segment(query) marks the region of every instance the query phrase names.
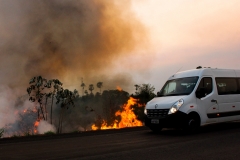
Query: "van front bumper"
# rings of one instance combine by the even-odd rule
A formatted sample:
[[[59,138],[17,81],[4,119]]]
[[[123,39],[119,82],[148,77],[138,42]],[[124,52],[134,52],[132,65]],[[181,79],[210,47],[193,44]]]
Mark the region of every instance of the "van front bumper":
[[[187,114],[180,111],[175,112],[177,113],[166,115],[167,116],[160,118],[162,117],[151,118],[147,117],[147,114],[145,117],[145,126],[150,127],[154,126],[158,126],[164,128],[180,128],[186,126],[188,118],[188,116]],[[156,121],[158,122],[160,123],[156,123]]]

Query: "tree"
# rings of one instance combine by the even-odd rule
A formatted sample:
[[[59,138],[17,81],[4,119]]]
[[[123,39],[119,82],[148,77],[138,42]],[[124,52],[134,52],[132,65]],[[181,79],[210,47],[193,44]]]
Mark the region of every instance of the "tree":
[[[116,111],[118,111],[124,103],[126,103],[129,98],[129,93],[125,91],[113,90],[104,90],[102,94],[102,101],[103,105],[102,106],[105,119],[108,126],[112,126],[116,119],[117,118],[121,118],[115,116]]]
[[[103,82],[99,82],[98,81],[97,86],[100,90],[100,95],[101,93],[101,89],[103,85]]]
[[[139,85],[138,90],[138,91],[133,97],[137,99],[138,99],[138,104],[141,104],[139,105],[143,107],[138,107],[138,105],[134,106],[133,105],[133,110],[135,114],[136,116],[137,114],[138,120],[144,121],[144,108],[147,102],[154,98],[156,95],[154,93],[155,88],[149,84],[141,84],[143,85]]]
[[[46,83],[45,87],[50,88],[48,89],[52,89],[53,90],[49,92],[47,96],[52,97],[51,106],[50,118],[50,122],[52,125],[52,115],[53,101],[56,94],[56,92],[57,92],[62,89],[62,85],[64,85],[57,79],[54,79],[50,80]]]
[[[75,98],[79,98],[79,94],[77,90],[75,88],[73,92],[75,96]]]
[[[84,92],[86,96],[88,95],[88,91],[86,89]]]
[[[69,91],[68,89],[64,89],[62,88],[61,90],[57,91],[56,97],[57,101],[56,104],[60,104],[61,110],[59,118],[58,133],[62,133],[62,127],[63,117],[63,113],[64,109],[68,109],[69,107],[69,105],[75,106],[74,101],[75,97],[76,99],[76,94],[75,94],[76,92]]]
[[[136,84],[134,85],[136,88],[136,92],[135,92],[137,95],[137,92],[140,86]]]
[[[30,83],[30,87],[27,88],[27,91],[30,97],[29,100],[33,102],[35,102],[37,99],[37,103],[39,103],[39,107],[41,111],[42,115],[42,117],[39,116],[38,118],[40,119],[43,118],[45,120],[44,112],[43,111],[42,100],[45,94],[43,90],[44,90],[44,83],[45,83],[48,81],[40,76],[37,77],[34,77],[30,80],[29,85]]]
[[[48,98],[51,98],[52,94],[52,92],[50,92],[45,95],[46,101],[45,99],[45,104],[46,118],[46,122],[48,119],[48,115],[47,108],[47,104]],[[51,106],[51,108],[52,108],[52,107]]]
[[[84,89],[86,85],[83,83],[83,79],[82,77],[82,81],[81,85],[83,94],[84,94]]]
[[[94,86],[95,85],[91,84],[89,85],[89,89],[91,93],[91,96],[93,94],[92,91],[94,90]]]

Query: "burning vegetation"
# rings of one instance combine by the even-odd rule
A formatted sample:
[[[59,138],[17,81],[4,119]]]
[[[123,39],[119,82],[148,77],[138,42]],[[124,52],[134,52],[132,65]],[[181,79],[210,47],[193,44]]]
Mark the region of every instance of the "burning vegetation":
[[[147,35],[146,29],[131,11],[131,1],[89,0],[82,1],[76,0],[71,0],[67,1],[63,0],[24,0],[20,1],[0,1],[0,16],[1,25],[0,30],[0,40],[1,56],[0,61],[1,67],[0,78],[0,136],[15,136],[41,134],[50,130],[59,133],[77,131],[84,131],[91,130],[94,124],[99,130],[103,124],[109,127],[116,125],[118,127],[127,126],[131,126],[130,121],[142,121],[141,111],[145,102],[141,102],[140,93],[131,95],[119,87],[115,90],[102,90],[105,81],[104,88],[115,88],[117,84],[129,90],[133,82],[131,77],[126,74],[115,73],[109,72],[108,68],[112,68],[113,64],[120,58],[133,54],[134,49],[140,46],[144,46]],[[74,88],[82,88],[79,92],[76,90],[66,89],[63,84],[77,84]],[[85,77],[85,81],[92,83],[87,85],[83,82],[79,85],[81,77]],[[125,115],[135,113],[135,118],[131,119]],[[128,105],[128,99],[137,103]],[[30,77],[33,77],[30,81],[27,89],[27,83]],[[104,82],[96,82],[95,79],[100,79]],[[25,95],[26,87],[28,95]]]
[[[48,80],[39,76],[37,77],[33,77],[30,81],[30,87],[27,88],[27,92],[29,97],[29,101],[33,103],[33,108],[25,109],[20,113],[16,113],[19,117],[18,121],[5,127],[6,135],[27,135],[42,134],[50,131],[59,133],[63,133],[77,131],[102,130],[105,129],[118,129],[127,127],[142,126],[143,124],[143,112],[146,102],[153,98],[155,96],[153,92],[154,88],[148,84],[138,85],[135,94],[129,95],[129,93],[117,87],[117,90],[105,90],[101,93],[97,91],[94,95],[94,84],[89,85],[90,94],[85,92],[81,97],[76,89],[72,92],[67,89],[63,89],[63,85],[58,79]],[[17,124],[19,129],[14,132],[10,132],[12,127],[16,126]],[[100,85],[96,84],[100,90],[103,86],[103,81]],[[48,118],[49,112],[51,116]],[[49,98],[52,101],[48,101]]]
[[[120,121],[116,119],[115,121],[114,119],[114,124],[113,124],[109,126],[108,125],[104,119],[100,127],[99,127],[95,125],[96,124],[92,125],[92,130],[102,129],[100,130],[107,129],[118,129],[128,127],[142,126],[143,124],[139,119],[138,121],[137,117],[133,111],[133,106],[142,107],[142,105],[138,104],[138,100],[133,98],[134,97],[130,97],[127,102],[127,103],[120,107],[122,108],[116,112],[115,115],[116,117],[120,116]]]

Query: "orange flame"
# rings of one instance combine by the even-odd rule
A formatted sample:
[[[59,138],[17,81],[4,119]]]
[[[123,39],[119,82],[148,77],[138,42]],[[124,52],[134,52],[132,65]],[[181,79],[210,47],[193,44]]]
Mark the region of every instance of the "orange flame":
[[[122,91],[122,88],[118,86],[115,88],[119,91]]]
[[[118,129],[128,127],[141,126],[143,125],[141,121],[137,120],[137,116],[134,113],[131,107],[132,106],[136,104],[137,104],[137,99],[135,99],[132,97],[131,96],[128,100],[127,104],[124,104],[122,107],[123,111],[120,111],[120,110],[115,113],[115,116],[119,116],[121,117],[121,121],[119,123],[116,119],[112,126],[107,126],[107,124],[104,120],[103,122],[100,129],[102,130],[107,129]],[[96,130],[99,129],[94,123],[92,126],[92,130]],[[142,106],[137,105],[140,107]]]
[[[39,120],[37,120],[34,124],[34,133],[37,133],[37,128],[39,124]]]

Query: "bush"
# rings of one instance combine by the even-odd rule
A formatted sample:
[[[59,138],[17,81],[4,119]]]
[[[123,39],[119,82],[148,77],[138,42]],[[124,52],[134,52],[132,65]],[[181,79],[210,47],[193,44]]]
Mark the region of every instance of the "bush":
[[[24,136],[34,136],[28,132],[26,132],[25,131]]]
[[[45,132],[44,135],[52,135],[56,134],[52,131],[47,131],[49,132]]]
[[[76,130],[74,131],[70,132],[72,133],[80,133],[80,131]]]

